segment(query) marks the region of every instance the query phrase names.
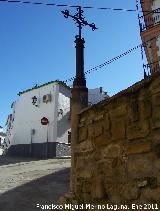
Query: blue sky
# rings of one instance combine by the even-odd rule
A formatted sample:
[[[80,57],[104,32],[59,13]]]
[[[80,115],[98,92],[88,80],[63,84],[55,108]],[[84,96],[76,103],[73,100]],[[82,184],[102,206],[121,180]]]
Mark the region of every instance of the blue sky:
[[[17,92],[30,88],[36,84],[42,84],[49,81],[58,79],[65,80],[75,75],[75,47],[74,40],[78,30],[71,19],[65,19],[60,11],[68,8],[55,7],[42,5],[34,5],[15,3],[0,2],[0,67],[1,79],[0,88],[1,92],[0,109],[0,125],[4,126],[7,116],[11,111],[10,104],[17,99]],[[85,9],[85,16],[88,22],[94,22],[99,29],[93,32],[88,26],[83,29],[83,36],[85,39],[85,71],[112,58],[135,46],[141,42],[138,23],[137,12],[128,12],[107,10],[107,11],[92,9]],[[110,96],[142,79],[143,75],[142,63],[140,49],[103,68],[99,71],[93,73],[87,76],[87,87],[93,88],[102,86]],[[135,0],[100,0],[71,0],[40,0],[36,1],[30,0],[33,2],[39,2],[88,6],[136,9]],[[70,12],[74,14],[76,12],[75,8],[69,8]]]

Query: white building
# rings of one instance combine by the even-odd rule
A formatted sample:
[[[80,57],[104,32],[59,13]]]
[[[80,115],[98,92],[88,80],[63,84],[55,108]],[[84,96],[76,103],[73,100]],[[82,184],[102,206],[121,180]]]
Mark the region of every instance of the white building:
[[[3,131],[3,129],[0,125],[0,146],[3,145],[5,137],[6,137],[6,135]]]
[[[3,151],[4,147],[5,142],[4,142],[6,135],[3,131],[3,129],[0,125],[0,155],[2,155],[4,150]]]
[[[70,146],[69,142],[70,132],[70,106],[71,88],[64,83],[60,81],[54,81],[42,85],[33,87],[33,88],[19,93],[19,99],[12,104],[13,113],[8,116],[7,123],[7,135],[6,142],[8,147],[7,153],[11,155],[21,156],[42,157],[57,157],[66,156],[70,155]],[[91,104],[96,103],[108,96],[104,91],[103,93],[101,88],[89,91],[89,100]]]

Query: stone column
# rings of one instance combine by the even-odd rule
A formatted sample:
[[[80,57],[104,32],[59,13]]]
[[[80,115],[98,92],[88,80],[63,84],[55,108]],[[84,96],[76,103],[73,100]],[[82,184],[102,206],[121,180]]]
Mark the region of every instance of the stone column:
[[[74,195],[75,191],[75,173],[76,175],[75,168],[76,162],[75,153],[75,149],[78,143],[78,122],[79,124],[78,114],[82,109],[88,106],[88,89],[86,86],[86,81],[84,71],[84,43],[85,43],[84,39],[78,36],[77,36],[75,41],[76,45],[76,77],[73,83],[72,93],[71,108],[71,171],[70,186],[70,190]]]

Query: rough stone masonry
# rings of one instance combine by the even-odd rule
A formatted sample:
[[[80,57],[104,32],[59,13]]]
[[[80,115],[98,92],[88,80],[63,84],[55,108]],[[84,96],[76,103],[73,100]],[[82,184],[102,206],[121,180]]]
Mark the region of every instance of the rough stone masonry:
[[[157,73],[152,76],[139,82],[125,90],[120,92],[116,95],[89,108],[83,110],[79,115],[78,134],[74,151],[74,187],[72,191],[60,199],[60,203],[83,203],[102,204],[106,203],[117,204],[128,204],[157,203],[160,210],[160,73]]]

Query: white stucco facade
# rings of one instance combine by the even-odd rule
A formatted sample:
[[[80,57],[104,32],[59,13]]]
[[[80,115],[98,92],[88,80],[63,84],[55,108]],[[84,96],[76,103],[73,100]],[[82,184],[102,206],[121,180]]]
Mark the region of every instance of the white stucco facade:
[[[48,142],[56,142],[57,134],[57,128],[58,110],[58,106],[61,102],[68,102],[68,97],[65,96],[60,93],[59,92],[59,85],[57,84],[50,84],[45,86],[44,86],[22,94],[15,104],[15,115],[12,132],[12,144],[19,144],[23,143],[30,144],[31,142],[31,135],[32,137],[32,143],[42,143],[47,141],[48,138]],[[43,96],[45,95],[49,95],[51,96],[51,100],[47,103],[43,102]],[[49,121],[48,125],[42,125],[40,120],[44,117],[46,117]],[[36,96],[37,98],[37,106],[33,105],[32,102],[32,97],[33,97]]]
[[[6,134],[2,132],[4,131],[0,131],[0,146],[4,144],[4,142],[6,135]]]
[[[43,154],[44,157],[48,152],[52,156],[56,156],[56,153],[65,154],[63,155],[67,156],[67,152],[70,147],[68,144],[68,135],[71,130],[70,127],[70,105],[71,89],[67,86],[62,83],[58,82],[51,82],[20,93],[19,97],[12,105],[13,112],[9,116],[7,122],[7,135],[6,142],[8,150],[12,154],[19,154],[23,155],[23,153],[27,155],[37,154]],[[89,90],[89,103],[94,104],[102,100],[107,97],[106,93],[102,92],[102,88],[95,89]],[[49,122],[47,125],[42,125],[41,120],[43,117],[47,118]],[[59,145],[58,152],[56,151],[55,147]],[[48,95],[48,101],[45,100]]]
[[[6,135],[3,131],[2,127],[0,125],[0,156],[3,155],[4,150],[4,146],[5,142],[4,142]]]

